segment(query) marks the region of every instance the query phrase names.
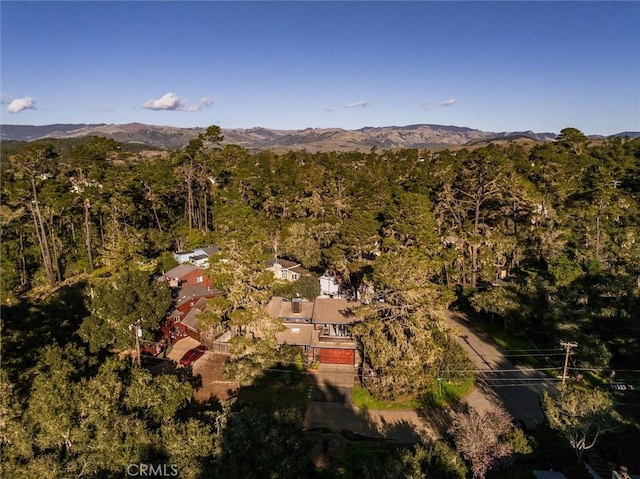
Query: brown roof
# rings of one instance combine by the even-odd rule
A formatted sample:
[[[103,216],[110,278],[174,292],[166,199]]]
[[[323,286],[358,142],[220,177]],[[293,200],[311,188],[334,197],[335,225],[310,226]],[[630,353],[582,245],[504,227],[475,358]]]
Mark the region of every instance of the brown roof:
[[[280,309],[283,299],[282,297],[274,296],[270,300],[265,307],[266,312],[273,318],[279,318]]]
[[[305,318],[311,319],[313,316],[314,306],[313,302],[303,300],[301,301],[302,309],[301,313],[294,313],[292,309],[292,302],[281,297],[272,297],[266,308],[267,313],[272,317],[277,319],[298,318],[302,319]]]
[[[340,324],[352,324],[359,319],[351,312],[352,308],[360,307],[360,303],[356,302],[349,302],[345,299],[324,298],[318,297],[315,302],[315,306],[313,312],[313,323]]]
[[[281,265],[281,267],[285,268],[286,269],[301,265],[299,263],[288,260],[280,258],[277,258],[277,263]],[[276,262],[276,258],[267,259],[265,263],[267,268],[270,268],[274,266]]]
[[[301,345],[309,346],[311,344],[314,326],[310,324],[285,324],[286,330],[281,332],[276,333],[276,339],[278,344]]]
[[[299,263],[284,259],[277,258],[277,262],[281,267],[283,269],[292,271],[301,275],[305,275],[309,274],[309,271],[303,267]],[[265,261],[266,269],[273,269],[276,262],[276,258],[272,258]]]
[[[301,275],[305,275],[309,274],[309,271],[301,266],[297,266],[290,268],[290,271]]]

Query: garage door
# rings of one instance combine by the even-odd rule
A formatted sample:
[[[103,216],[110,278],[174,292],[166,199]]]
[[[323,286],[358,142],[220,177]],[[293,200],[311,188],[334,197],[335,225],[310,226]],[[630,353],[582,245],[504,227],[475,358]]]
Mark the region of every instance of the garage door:
[[[324,348],[320,350],[320,362],[324,364],[345,364],[354,365],[354,355],[355,351],[348,349],[338,349]]]

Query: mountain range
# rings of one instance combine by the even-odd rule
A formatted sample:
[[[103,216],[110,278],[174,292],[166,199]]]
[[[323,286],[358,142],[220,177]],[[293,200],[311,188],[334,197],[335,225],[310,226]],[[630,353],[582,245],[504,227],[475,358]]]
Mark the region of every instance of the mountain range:
[[[367,127],[355,130],[336,128],[309,128],[302,130],[281,130],[257,127],[249,129],[221,129],[225,144],[235,144],[253,151],[269,150],[276,151],[306,150],[311,152],[322,151],[368,151],[372,148],[385,149],[416,148],[434,148],[472,146],[488,143],[510,141],[527,142],[552,141],[558,136],[554,133],[536,133],[532,131],[516,132],[488,132],[464,127],[423,124],[405,126]],[[39,126],[27,125],[0,125],[0,140],[5,141],[32,141],[45,138],[74,138],[88,136],[102,136],[126,143],[136,143],[171,149],[181,148],[206,129],[150,125],[139,123],[122,124],[56,124]],[[624,132],[614,136],[639,137],[640,132]]]

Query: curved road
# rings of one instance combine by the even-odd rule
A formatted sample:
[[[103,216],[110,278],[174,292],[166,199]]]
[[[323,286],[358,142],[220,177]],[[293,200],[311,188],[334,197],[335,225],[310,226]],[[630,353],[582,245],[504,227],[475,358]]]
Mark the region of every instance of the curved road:
[[[466,315],[457,311],[447,311],[447,322],[457,340],[469,355],[478,370],[486,371],[478,375],[479,380],[476,389],[464,400],[468,405],[482,412],[492,405],[502,404],[505,408],[515,419],[523,421],[527,427],[533,428],[543,420],[543,414],[539,405],[539,399],[543,390],[552,391],[556,386],[557,380],[549,377],[542,372],[523,366],[517,366],[510,362],[489,338],[474,330]]]

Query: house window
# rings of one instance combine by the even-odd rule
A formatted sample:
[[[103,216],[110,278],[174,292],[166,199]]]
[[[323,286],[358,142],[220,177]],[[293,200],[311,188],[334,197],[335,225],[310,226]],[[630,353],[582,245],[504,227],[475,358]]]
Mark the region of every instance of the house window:
[[[292,278],[293,280],[297,280],[299,276],[299,275],[294,273],[293,275],[292,273]]]
[[[198,276],[197,279],[197,283],[202,283],[204,281],[204,277],[202,276]]]
[[[206,339],[212,339],[212,334],[210,333],[206,333],[205,335]]]
[[[300,332],[300,328],[291,328],[291,332],[294,333],[298,333]]]
[[[174,318],[174,323],[178,323],[180,321],[179,317],[175,317],[177,318]]]
[[[283,279],[287,279],[287,272],[288,274],[287,270],[282,270],[281,273],[281,278]]]
[[[324,324],[323,327],[323,335],[330,335],[330,328],[328,324]]]

